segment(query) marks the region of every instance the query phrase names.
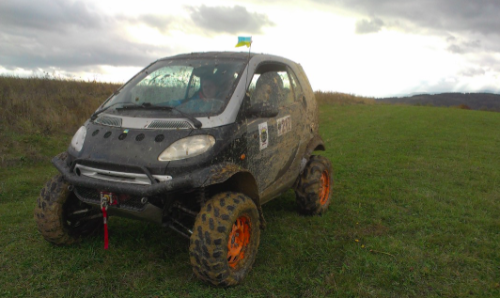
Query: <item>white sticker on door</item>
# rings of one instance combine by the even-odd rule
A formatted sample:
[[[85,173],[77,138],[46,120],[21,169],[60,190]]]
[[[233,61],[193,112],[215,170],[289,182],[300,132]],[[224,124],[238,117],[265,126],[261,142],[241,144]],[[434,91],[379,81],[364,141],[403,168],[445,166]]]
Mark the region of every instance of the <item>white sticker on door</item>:
[[[259,127],[259,136],[260,146],[260,150],[266,149],[268,145],[269,138],[268,127],[267,122],[263,122],[265,123],[260,123],[258,127]]]
[[[276,120],[277,122],[277,135],[280,136],[286,133],[291,131],[292,127],[292,119],[290,115],[283,117]]]

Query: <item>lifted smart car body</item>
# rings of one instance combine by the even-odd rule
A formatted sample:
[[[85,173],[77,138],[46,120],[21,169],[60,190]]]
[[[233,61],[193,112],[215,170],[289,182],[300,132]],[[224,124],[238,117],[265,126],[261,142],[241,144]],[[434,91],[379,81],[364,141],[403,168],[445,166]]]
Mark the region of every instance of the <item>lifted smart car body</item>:
[[[102,227],[108,216],[121,216],[154,222],[170,228],[190,239],[190,258],[195,275],[212,284],[225,286],[238,283],[245,277],[254,262],[264,221],[261,206],[291,188],[295,189],[299,210],[307,214],[321,214],[327,209],[331,196],[332,176],[330,163],[325,157],[312,155],[313,151],[326,149],[318,133],[318,110],[312,89],[301,66],[285,58],[270,55],[224,52],[179,55],[158,60],[141,71],[107,99],[76,133],[67,151],[51,160],[60,173],[42,189],[35,212],[38,229],[47,241],[60,245],[69,244]]]

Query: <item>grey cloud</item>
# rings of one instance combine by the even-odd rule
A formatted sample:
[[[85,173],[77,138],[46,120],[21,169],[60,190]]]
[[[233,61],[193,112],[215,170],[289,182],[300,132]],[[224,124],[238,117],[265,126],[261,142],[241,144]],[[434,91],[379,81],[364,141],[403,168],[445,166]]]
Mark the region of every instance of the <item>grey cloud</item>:
[[[57,0],[38,0],[34,2],[27,0],[19,0],[15,1],[0,1],[0,23],[3,28],[20,28],[36,30],[38,31],[43,30],[50,31],[54,30],[61,31],[67,31],[70,27],[91,28],[98,28],[102,26],[105,21],[100,15],[93,13],[91,9],[83,2],[72,2]]]
[[[0,1],[0,25],[2,29],[0,33],[0,66],[9,69],[22,68],[26,69],[49,68],[62,68],[75,71],[100,65],[123,66],[143,66],[155,59],[173,54],[172,49],[133,42],[128,40],[121,30],[125,25],[143,24],[157,29],[162,32],[166,32],[170,22],[168,18],[155,15],[140,15],[134,18],[122,16],[110,17],[97,11],[83,2],[71,2],[56,0],[41,0],[33,1],[19,0],[17,1]]]
[[[35,2],[24,0],[7,2],[0,2],[0,23],[3,27],[12,29],[17,28],[40,31],[52,31],[66,32],[69,30],[77,28],[82,30],[97,29],[105,29],[121,23],[138,24],[143,24],[158,29],[159,31],[166,32],[171,21],[172,17],[154,14],[141,15],[134,17],[120,15],[113,17],[106,16],[90,7],[83,2],[71,2],[59,0],[38,0]]]
[[[449,51],[456,54],[462,54],[471,52],[476,51],[476,50],[481,48],[481,41],[479,40],[468,41],[459,43],[457,43],[455,38],[450,44],[448,48],[448,52]]]
[[[498,79],[500,79],[500,59],[496,53],[487,53],[485,54],[472,56],[470,60],[471,64],[474,65],[474,69],[481,69],[485,71],[485,74],[496,74]],[[500,89],[500,84],[499,87]]]
[[[485,70],[481,68],[471,68],[469,69],[465,69],[458,73],[457,76],[444,78],[436,82],[431,82],[423,80],[416,83],[416,85],[403,91],[400,95],[411,94],[425,93],[434,94],[448,92],[477,92],[500,93],[500,87],[496,84],[489,83],[485,82],[483,85],[471,87],[470,77],[487,75]]]
[[[464,92],[468,90],[466,86],[460,86],[457,83],[457,78],[444,78],[436,82],[431,83],[427,81],[422,81],[418,82],[416,86],[412,87],[406,94],[415,94],[422,93],[435,94],[447,92]]]
[[[390,18],[394,20],[409,22],[419,27],[446,32],[472,32],[484,34],[499,34],[498,28],[500,28],[500,1],[492,0],[412,0],[311,0],[314,2],[322,3],[334,6],[339,6],[357,13],[375,16],[385,19]]]
[[[449,51],[456,54],[460,54],[464,53],[463,47],[462,49],[459,45],[453,44],[448,47],[448,51]]]
[[[469,77],[481,76],[485,74],[486,73],[484,69],[478,68],[467,68],[469,69],[465,69],[459,72],[459,75]]]
[[[376,33],[376,32],[380,31],[384,24],[384,23],[381,19],[377,18],[373,18],[370,20],[363,19],[356,22],[355,29],[355,33],[358,34]]]
[[[451,36],[447,36],[446,39],[447,42],[453,42],[457,40],[458,39],[454,36],[450,35]]]
[[[199,7],[188,7],[191,13],[191,18],[195,24],[202,29],[206,29],[212,31],[233,34],[238,33],[257,34],[262,32],[262,28],[268,26],[274,26],[274,25],[265,14],[249,12],[246,8],[241,6],[227,7],[210,7],[203,5]]]
[[[142,23],[152,28],[154,28],[163,33],[167,33],[169,28],[172,23],[174,18],[169,16],[150,14],[146,14],[148,15],[142,15],[138,17],[135,19],[128,18],[128,21],[132,23]]]
[[[13,68],[18,67],[27,69],[55,67],[69,69],[78,69],[82,67],[101,65],[122,66],[144,66],[155,59],[170,55],[173,51],[168,48],[161,48],[157,46],[135,43],[122,38],[120,34],[112,31],[106,32],[100,32],[93,30],[82,31],[78,32],[74,30],[63,36],[57,32],[44,34],[35,38],[22,36],[15,33],[11,35],[0,34],[0,65],[7,68]]]

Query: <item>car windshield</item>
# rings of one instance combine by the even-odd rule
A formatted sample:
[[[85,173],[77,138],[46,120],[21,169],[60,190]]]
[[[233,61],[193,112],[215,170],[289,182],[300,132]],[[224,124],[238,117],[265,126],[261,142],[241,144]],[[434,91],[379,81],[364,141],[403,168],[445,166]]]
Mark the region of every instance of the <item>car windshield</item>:
[[[138,74],[111,97],[100,109],[108,109],[106,113],[119,114],[133,116],[147,115],[153,117],[178,117],[176,110],[191,116],[212,116],[221,113],[229,101],[245,65],[246,60],[229,59],[231,60],[216,59],[183,59],[161,60],[153,64]],[[138,108],[124,109],[119,107],[135,105]],[[161,107],[175,107],[176,109],[165,109]],[[149,107],[143,109],[139,107]]]

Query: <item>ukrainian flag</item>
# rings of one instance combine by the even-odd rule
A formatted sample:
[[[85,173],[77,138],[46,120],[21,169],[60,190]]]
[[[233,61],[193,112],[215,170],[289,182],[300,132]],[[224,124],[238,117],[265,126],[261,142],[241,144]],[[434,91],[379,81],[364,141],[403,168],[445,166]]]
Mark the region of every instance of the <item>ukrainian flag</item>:
[[[245,46],[250,47],[252,42],[252,38],[250,37],[245,37],[239,36],[238,38],[238,42],[236,46],[234,47],[238,47]]]

